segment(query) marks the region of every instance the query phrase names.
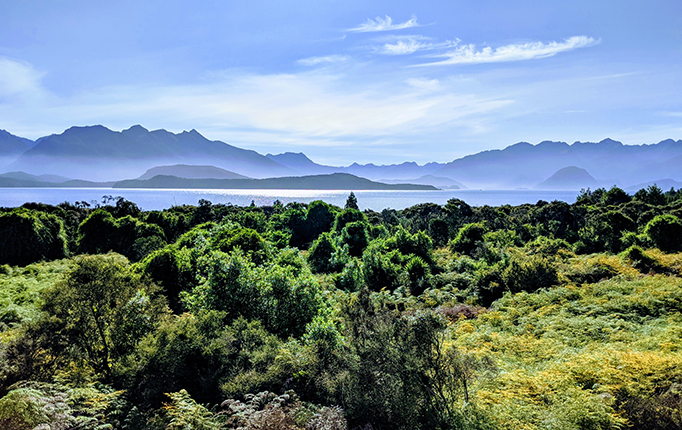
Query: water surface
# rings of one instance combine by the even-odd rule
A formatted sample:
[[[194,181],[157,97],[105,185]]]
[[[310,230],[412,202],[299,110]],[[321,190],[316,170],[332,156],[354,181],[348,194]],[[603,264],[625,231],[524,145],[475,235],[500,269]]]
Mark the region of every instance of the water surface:
[[[285,204],[293,201],[306,203],[316,200],[321,200],[337,206],[343,206],[350,190],[265,190],[187,189],[118,189],[96,188],[0,188],[0,207],[16,207],[28,202],[35,202],[55,205],[66,201],[72,203],[83,201],[90,203],[101,203],[104,195],[120,196],[137,204],[144,210],[160,210],[179,205],[196,205],[201,198],[215,203],[228,204],[242,206],[250,205],[252,201],[258,206],[271,205],[276,199]],[[557,200],[574,203],[578,195],[579,191],[551,190],[456,190],[410,191],[380,190],[382,191],[355,191],[360,209],[369,209],[380,211],[386,208],[402,209],[421,203],[435,203],[443,206],[450,198],[458,198],[473,206],[482,206],[519,205],[525,203],[535,203],[540,200],[550,201]]]

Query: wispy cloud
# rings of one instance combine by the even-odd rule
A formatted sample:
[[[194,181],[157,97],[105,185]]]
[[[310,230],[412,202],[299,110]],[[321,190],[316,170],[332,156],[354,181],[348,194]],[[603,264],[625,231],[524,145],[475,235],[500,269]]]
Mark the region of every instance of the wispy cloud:
[[[394,44],[384,44],[381,48],[379,52],[389,55],[400,55],[411,54],[419,50],[425,49],[428,45],[428,44],[414,40],[410,40],[406,41],[399,41]]]
[[[414,53],[418,51],[434,50],[451,48],[455,46],[459,43],[459,40],[453,41],[448,41],[441,43],[433,43],[430,38],[424,36],[414,35],[409,35],[407,36],[396,36],[388,39],[388,41],[382,45],[374,48],[375,52],[386,55],[405,55]]]
[[[350,57],[343,55],[329,55],[327,56],[323,56],[311,57],[299,60],[298,59],[298,63],[307,66],[315,66],[323,64],[339,63],[348,61]]]
[[[42,95],[43,92],[40,81],[44,74],[34,69],[31,64],[6,58],[0,57],[0,97],[33,97]]]
[[[505,45],[494,49],[490,47],[477,50],[475,44],[470,44],[459,46],[454,50],[437,56],[438,57],[446,57],[446,60],[414,65],[419,66],[454,65],[505,62],[526,60],[550,57],[559,53],[585,47],[593,46],[601,42],[601,40],[586,36],[575,36],[560,42],[553,41],[548,43],[538,42],[530,42],[526,43]]]
[[[347,31],[356,32],[377,32],[406,29],[419,26],[416,16],[413,15],[410,20],[402,23],[393,24],[392,18],[387,15],[384,18],[378,17],[374,20],[370,19],[356,27],[348,29]]]

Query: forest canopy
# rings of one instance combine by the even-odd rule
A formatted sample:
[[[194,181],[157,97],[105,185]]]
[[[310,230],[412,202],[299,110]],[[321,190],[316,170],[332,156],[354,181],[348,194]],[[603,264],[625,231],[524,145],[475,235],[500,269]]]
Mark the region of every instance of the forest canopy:
[[[534,204],[473,207],[456,198],[443,205],[424,203],[402,210],[360,211],[353,192],[342,209],[322,201],[242,207],[201,201],[195,206],[175,206],[162,211],[145,211],[123,198],[106,196],[100,205],[66,202],[55,206],[35,203],[0,210],[0,427],[10,429],[59,428],[106,429],[553,429],[682,428],[682,358],[682,192],[652,186],[630,195],[619,188],[582,190],[574,204],[540,201]]]

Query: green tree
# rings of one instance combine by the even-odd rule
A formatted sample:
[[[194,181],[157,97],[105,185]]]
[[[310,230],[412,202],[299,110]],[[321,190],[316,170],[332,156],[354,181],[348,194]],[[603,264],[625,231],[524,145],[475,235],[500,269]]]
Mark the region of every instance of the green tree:
[[[326,203],[318,200],[319,201],[314,201],[309,204],[306,216],[306,221],[311,238],[313,240],[323,233],[331,230],[335,219],[334,209]]]
[[[357,199],[354,193],[351,191],[346,201],[344,208],[347,209],[352,209],[359,210],[358,204],[357,203]]]
[[[356,209],[352,208],[347,208],[337,214],[336,216],[333,230],[337,233],[342,231],[346,224],[353,222],[362,221],[367,222],[367,217],[363,213]]]
[[[126,355],[130,353],[138,341],[146,334],[151,331],[166,308],[164,301],[155,296],[155,287],[145,283],[131,272],[127,261],[124,257],[114,254],[84,256],[76,257],[74,267],[66,275],[64,281],[45,293],[43,310],[49,318],[49,326],[56,331],[53,336],[51,347],[71,349],[76,356],[81,357],[96,371],[107,379],[111,378],[114,365]],[[58,355],[67,351],[55,351]]]
[[[355,257],[360,257],[367,246],[369,242],[367,232],[367,224],[362,221],[357,221],[346,224],[344,228],[341,230],[340,241],[340,246],[348,245],[348,251],[350,256]]]
[[[337,250],[333,239],[330,233],[322,233],[313,243],[309,250],[308,260],[314,273],[328,273],[338,269],[333,263],[332,259],[334,254]]]
[[[601,204],[605,206],[612,205],[617,205],[629,202],[633,198],[623,190],[617,186],[613,186],[611,189],[602,194],[600,201]]]

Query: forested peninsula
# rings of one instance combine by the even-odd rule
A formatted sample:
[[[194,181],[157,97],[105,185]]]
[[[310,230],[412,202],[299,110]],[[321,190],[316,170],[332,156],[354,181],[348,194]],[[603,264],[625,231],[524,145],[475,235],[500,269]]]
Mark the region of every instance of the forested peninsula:
[[[0,429],[364,429],[678,429],[682,422],[682,192],[650,186],[631,195],[619,188],[582,190],[574,204],[540,201],[519,206],[473,207],[456,198],[442,205],[424,203],[402,210],[360,211],[353,192],[342,209],[320,201],[243,207],[199,201],[197,206],[176,206],[160,211],[143,211],[133,202],[107,195],[101,203],[67,202],[54,206],[35,203],[0,210]]]

